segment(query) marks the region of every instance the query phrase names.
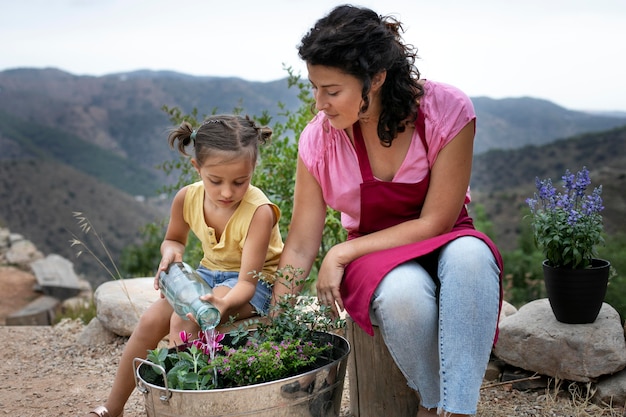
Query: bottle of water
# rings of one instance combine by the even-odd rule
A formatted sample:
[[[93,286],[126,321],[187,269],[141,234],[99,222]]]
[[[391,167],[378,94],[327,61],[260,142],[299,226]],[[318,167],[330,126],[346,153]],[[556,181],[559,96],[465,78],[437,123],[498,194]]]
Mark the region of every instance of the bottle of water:
[[[159,285],[161,290],[178,315],[185,319],[188,313],[192,313],[198,323],[203,331],[209,330],[215,328],[220,322],[220,311],[210,303],[202,300],[198,297],[212,293],[211,287],[200,277],[196,271],[187,264],[182,262],[176,262],[169,265],[167,271],[161,271],[159,275]]]

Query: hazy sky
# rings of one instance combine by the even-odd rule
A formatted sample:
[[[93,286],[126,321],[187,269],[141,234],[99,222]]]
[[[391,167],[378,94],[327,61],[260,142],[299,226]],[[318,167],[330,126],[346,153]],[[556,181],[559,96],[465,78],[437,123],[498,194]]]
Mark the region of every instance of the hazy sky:
[[[172,70],[192,75],[213,76],[234,76],[253,81],[269,81],[286,77],[283,64],[292,67],[305,78],[306,72],[297,55],[296,46],[313,23],[343,1],[317,0],[17,0],[0,0],[0,70],[22,67],[55,67],[77,75],[99,75],[143,69]],[[380,14],[393,14],[404,23],[404,40],[417,46],[420,59],[417,63],[423,77],[456,85],[470,95],[496,98],[528,96],[550,100],[569,109],[584,110],[626,110],[626,0],[361,0],[352,3],[372,8]]]

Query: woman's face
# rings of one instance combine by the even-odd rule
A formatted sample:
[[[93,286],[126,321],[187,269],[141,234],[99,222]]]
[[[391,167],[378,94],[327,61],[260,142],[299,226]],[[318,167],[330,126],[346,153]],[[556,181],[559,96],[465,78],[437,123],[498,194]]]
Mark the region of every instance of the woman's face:
[[[312,85],[317,110],[324,112],[331,125],[337,129],[343,130],[353,125],[359,118],[359,113],[362,103],[361,93],[362,89],[362,83],[356,77],[349,75],[334,67],[307,64],[309,79]]]

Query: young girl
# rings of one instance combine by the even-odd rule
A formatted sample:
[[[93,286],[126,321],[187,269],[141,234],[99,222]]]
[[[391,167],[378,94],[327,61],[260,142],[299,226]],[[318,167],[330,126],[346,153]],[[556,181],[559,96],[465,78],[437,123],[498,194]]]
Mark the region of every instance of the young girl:
[[[182,262],[189,231],[193,231],[201,242],[204,255],[197,271],[213,289],[213,294],[200,297],[212,303],[221,312],[222,324],[232,316],[243,320],[259,313],[268,313],[272,291],[270,286],[254,277],[251,271],[263,272],[269,277],[276,271],[283,245],[278,226],[280,211],[261,191],[250,183],[258,156],[257,142],[264,142],[273,134],[269,128],[257,126],[255,122],[246,116],[219,115],[208,117],[196,131],[185,121],[168,135],[170,147],[176,146],[182,154],[187,155],[186,148],[192,144],[196,155],[190,160],[202,180],[179,189],[173,200],[168,228],[161,246],[162,257],[155,279],[155,289],[158,289],[158,275],[173,262]],[[123,352],[111,392],[105,404],[94,409],[87,416],[111,417],[122,416],[123,408],[135,386],[132,361],[136,357],[146,358],[147,350],[155,348],[160,340],[170,331],[170,346],[180,344],[179,334],[181,330],[194,334],[200,329],[194,321],[184,319],[175,314],[167,300],[161,297],[142,315]]]

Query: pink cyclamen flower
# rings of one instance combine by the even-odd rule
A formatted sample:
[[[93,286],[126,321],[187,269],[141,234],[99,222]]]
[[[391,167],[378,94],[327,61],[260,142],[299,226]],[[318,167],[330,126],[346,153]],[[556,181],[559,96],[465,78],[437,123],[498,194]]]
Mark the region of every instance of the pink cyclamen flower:
[[[182,342],[186,344],[191,336],[191,334],[184,331],[180,331],[179,336]]]

